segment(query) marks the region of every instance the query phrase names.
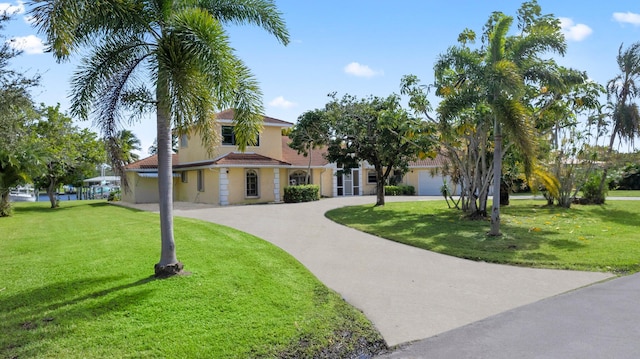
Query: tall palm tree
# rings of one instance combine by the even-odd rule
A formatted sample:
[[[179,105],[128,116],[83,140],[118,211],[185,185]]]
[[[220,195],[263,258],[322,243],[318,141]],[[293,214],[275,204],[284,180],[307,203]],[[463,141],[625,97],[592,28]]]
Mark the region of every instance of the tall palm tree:
[[[611,115],[612,121],[612,127],[609,145],[607,152],[607,157],[611,156],[616,138],[633,142],[635,138],[640,132],[640,112],[637,104],[633,102],[640,93],[639,83],[640,79],[640,42],[635,42],[623,52],[623,45],[621,44],[616,58],[620,73],[607,83],[607,96],[613,110]],[[600,184],[600,189],[599,193],[603,193],[609,166],[607,163],[604,168]]]
[[[467,42],[475,40],[475,32],[466,29],[458,38],[463,45],[450,48],[436,63],[436,76],[440,77],[444,75],[456,78],[455,85],[456,89],[446,89],[447,94],[439,109],[440,115],[452,116],[468,108],[485,104],[489,107],[493,126],[494,149],[493,154],[493,198],[490,235],[500,235],[500,189],[502,173],[503,128],[508,135],[511,141],[519,147],[525,159],[526,172],[531,171],[536,147],[530,108],[526,97],[528,86],[538,86],[542,83],[560,80],[552,60],[539,57],[554,52],[563,55],[566,47],[564,39],[561,33],[558,20],[550,15],[540,15],[540,9],[536,1],[524,2],[518,13],[518,35],[507,36],[514,19],[500,12],[493,12],[484,28],[483,43],[481,49],[473,50],[466,46]]]
[[[234,53],[223,26],[227,24],[248,24],[260,26],[285,45],[289,42],[289,36],[281,15],[272,0],[106,0],[102,1],[78,0],[34,0],[31,13],[36,27],[47,36],[48,48],[59,62],[67,59],[73,54],[85,49],[91,53],[84,60],[72,79],[73,91],[71,105],[71,113],[85,120],[93,114],[106,137],[113,137],[125,111],[143,112],[150,111],[156,113],[159,195],[161,230],[161,257],[155,268],[156,276],[172,275],[182,271],[183,265],[177,260],[173,232],[173,204],[171,140],[172,128],[180,134],[194,128],[203,139],[204,145],[211,148],[217,137],[214,131],[214,112],[231,107],[235,110],[235,134],[241,150],[254,141],[261,128],[262,101],[258,85],[247,67]]]

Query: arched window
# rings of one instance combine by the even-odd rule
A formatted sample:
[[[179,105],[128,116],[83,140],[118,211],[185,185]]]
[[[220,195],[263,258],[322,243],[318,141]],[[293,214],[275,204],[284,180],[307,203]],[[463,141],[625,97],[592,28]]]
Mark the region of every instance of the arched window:
[[[297,185],[310,184],[308,183],[307,182],[307,172],[302,170],[295,170],[297,171],[292,172],[289,177],[289,184],[292,185]]]
[[[246,197],[257,197],[259,196],[258,179],[258,172],[255,170],[251,169],[246,171]]]

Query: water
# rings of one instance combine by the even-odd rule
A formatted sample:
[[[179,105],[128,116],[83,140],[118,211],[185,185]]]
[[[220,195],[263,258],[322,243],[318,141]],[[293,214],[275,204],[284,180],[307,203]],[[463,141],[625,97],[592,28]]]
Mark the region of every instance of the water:
[[[60,201],[75,200],[77,200],[77,195],[75,194],[62,194],[58,196]],[[47,202],[49,201],[49,197],[46,193],[42,194],[42,192],[37,199],[37,201],[43,202]]]

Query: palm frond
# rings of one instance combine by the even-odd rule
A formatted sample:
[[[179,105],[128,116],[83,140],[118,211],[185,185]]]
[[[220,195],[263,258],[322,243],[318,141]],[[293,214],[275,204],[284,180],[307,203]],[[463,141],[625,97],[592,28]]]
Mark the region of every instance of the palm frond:
[[[282,16],[273,1],[267,0],[200,0],[198,5],[210,12],[213,17],[224,23],[245,24],[253,24],[261,27],[274,36],[284,45],[289,44],[289,34]]]

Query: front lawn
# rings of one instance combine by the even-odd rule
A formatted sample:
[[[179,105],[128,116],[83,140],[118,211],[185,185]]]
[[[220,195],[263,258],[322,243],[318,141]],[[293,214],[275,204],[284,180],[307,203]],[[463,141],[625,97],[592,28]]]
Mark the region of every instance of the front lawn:
[[[443,201],[402,202],[388,203],[383,207],[375,207],[368,205],[339,208],[326,213],[328,218],[356,229],[395,241],[441,253],[474,260],[525,266],[625,273],[640,271],[640,234],[637,229],[640,222],[640,201],[609,201],[603,206],[574,206],[570,209],[545,206],[545,200],[513,200],[509,206],[502,207],[501,214],[503,235],[499,237],[490,237],[486,235],[489,229],[489,221],[472,221],[464,218],[460,211],[447,208],[447,204]]]
[[[47,203],[18,204],[13,217],[0,219],[0,358],[121,358],[125,357],[202,358],[311,357],[315,356],[336,357],[361,354],[384,347],[382,339],[365,317],[321,283],[291,256],[267,242],[242,232],[210,223],[180,218],[175,218],[175,233],[178,257],[192,275],[159,280],[150,276],[159,257],[160,244],[158,215],[114,206],[98,201],[63,201],[60,209],[50,210]]]

